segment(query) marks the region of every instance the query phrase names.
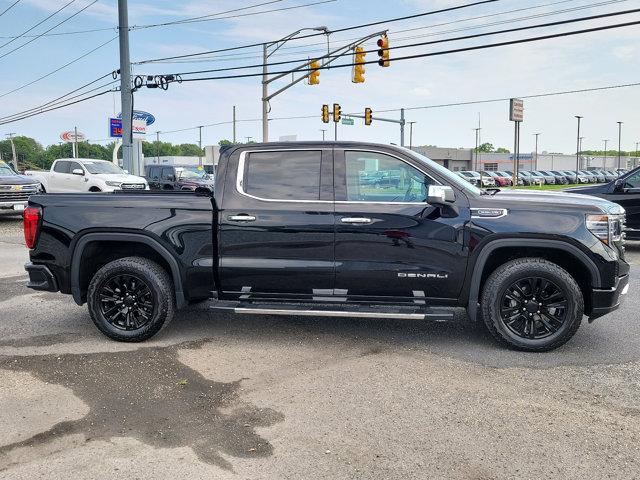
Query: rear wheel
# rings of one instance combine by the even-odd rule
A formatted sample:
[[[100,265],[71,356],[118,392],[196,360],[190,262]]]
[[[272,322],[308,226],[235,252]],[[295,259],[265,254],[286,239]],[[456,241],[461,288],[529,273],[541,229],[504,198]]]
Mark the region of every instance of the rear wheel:
[[[482,315],[487,328],[498,341],[515,349],[529,351],[548,351],[563,345],[573,336],[579,327],[584,313],[584,303],[582,293],[576,282],[568,272],[556,264],[540,258],[523,258],[508,262],[498,268],[490,275],[485,284],[481,302]]]
[[[88,291],[87,300],[90,315],[97,328],[110,338],[118,341],[135,342],[146,340],[157,333],[170,322],[175,313],[175,302],[172,282],[167,272],[155,262],[142,257],[126,257],[109,263],[101,268],[91,280]]]

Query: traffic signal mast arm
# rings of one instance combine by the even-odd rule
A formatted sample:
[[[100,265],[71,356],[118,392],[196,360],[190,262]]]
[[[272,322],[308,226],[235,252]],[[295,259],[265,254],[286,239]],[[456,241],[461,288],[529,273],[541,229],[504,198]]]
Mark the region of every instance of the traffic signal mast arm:
[[[264,98],[267,102],[294,85],[308,78],[313,72],[311,64],[316,61],[323,61],[320,68],[323,69],[335,61],[341,58],[351,50],[370,39],[386,34],[386,30],[368,35],[348,44],[338,48],[330,52],[326,55],[306,62],[286,72],[273,76],[262,83],[268,84],[290,74],[294,74],[301,71],[305,72],[303,75],[276,91]]]

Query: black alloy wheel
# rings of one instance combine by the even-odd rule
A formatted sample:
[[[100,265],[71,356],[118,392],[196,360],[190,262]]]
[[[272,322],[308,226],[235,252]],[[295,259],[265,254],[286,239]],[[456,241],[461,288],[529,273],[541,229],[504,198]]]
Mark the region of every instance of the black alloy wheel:
[[[136,330],[145,326],[151,321],[155,310],[152,291],[147,283],[137,276],[129,274],[122,274],[110,277],[100,285],[99,290],[100,310],[105,319],[116,328],[123,330]]]
[[[528,339],[541,339],[552,335],[562,327],[566,320],[568,303],[566,293],[555,283],[545,278],[539,277],[527,277],[513,282],[503,293],[500,305],[500,315],[506,327],[517,336]]]

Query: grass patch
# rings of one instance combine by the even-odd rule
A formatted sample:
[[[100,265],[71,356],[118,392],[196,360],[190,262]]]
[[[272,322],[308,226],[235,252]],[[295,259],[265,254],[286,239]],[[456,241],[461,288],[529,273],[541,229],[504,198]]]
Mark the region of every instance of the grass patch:
[[[560,191],[569,188],[579,186],[577,185],[544,185],[540,186],[517,186],[516,189],[537,190],[543,191],[546,190]]]

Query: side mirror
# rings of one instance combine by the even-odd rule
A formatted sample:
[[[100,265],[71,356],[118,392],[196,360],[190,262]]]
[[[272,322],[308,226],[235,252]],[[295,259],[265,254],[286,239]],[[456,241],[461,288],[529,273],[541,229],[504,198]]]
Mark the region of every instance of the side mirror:
[[[434,205],[444,205],[448,203],[453,203],[455,200],[455,194],[451,186],[429,185],[427,195],[427,203]]]
[[[84,171],[82,169],[76,168],[77,169],[73,169],[71,173],[74,175],[84,176]]]

